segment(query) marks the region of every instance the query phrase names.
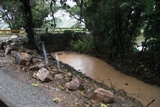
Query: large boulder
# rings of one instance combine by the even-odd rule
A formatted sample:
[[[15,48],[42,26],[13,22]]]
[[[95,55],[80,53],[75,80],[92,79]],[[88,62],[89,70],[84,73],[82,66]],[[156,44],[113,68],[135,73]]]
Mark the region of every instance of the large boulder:
[[[78,79],[74,79],[71,81],[66,83],[65,86],[68,90],[74,91],[78,89],[80,86],[80,81]]]
[[[30,62],[31,58],[32,57],[28,54],[23,52],[18,52],[12,51],[11,54],[11,56],[15,57],[16,61],[19,65],[24,65],[28,62]]]
[[[43,67],[40,69],[39,70],[36,74],[36,77],[43,82],[47,82],[48,81],[53,80],[53,78],[51,74],[50,73],[46,68]]]
[[[101,88],[99,88],[95,90],[91,98],[93,100],[91,101],[95,103],[98,102],[102,102],[108,104],[115,102],[114,101],[114,94],[109,91],[106,90]]]

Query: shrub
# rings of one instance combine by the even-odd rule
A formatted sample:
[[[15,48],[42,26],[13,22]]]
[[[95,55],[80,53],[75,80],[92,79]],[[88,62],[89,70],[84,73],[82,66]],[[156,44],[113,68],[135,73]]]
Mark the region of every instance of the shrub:
[[[82,38],[84,39],[79,39],[76,41],[71,41],[70,45],[71,43],[71,48],[75,51],[86,53],[89,53],[93,51],[94,47],[93,40],[90,38]]]

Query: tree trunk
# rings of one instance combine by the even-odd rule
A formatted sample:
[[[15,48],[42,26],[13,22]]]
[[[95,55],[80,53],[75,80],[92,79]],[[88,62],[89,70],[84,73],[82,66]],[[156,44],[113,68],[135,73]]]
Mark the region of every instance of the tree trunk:
[[[121,1],[122,0],[116,1],[117,0],[113,1],[115,2],[115,31],[116,35],[115,33],[116,37],[116,42],[118,49],[119,56],[120,58],[123,53],[122,41],[121,38],[122,40],[121,33],[121,18],[120,9],[120,5],[119,5]]]
[[[36,48],[35,40],[34,35],[35,35],[33,27],[33,20],[32,13],[30,5],[30,0],[20,0],[22,4],[23,4],[21,8],[24,16],[25,24],[25,29],[27,34],[28,44],[29,48]]]

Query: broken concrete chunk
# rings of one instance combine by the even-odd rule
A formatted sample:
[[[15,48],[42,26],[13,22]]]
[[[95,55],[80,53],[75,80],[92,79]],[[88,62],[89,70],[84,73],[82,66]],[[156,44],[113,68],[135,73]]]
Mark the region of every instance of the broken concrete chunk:
[[[43,82],[47,82],[48,81],[53,80],[53,78],[49,71],[45,68],[42,67],[41,70],[40,68],[36,75],[38,79],[39,79]]]
[[[114,101],[114,94],[109,91],[106,90],[101,88],[99,88],[95,90],[91,98],[93,100],[91,101],[95,103],[98,102],[102,102],[108,104],[115,102]]]
[[[11,56],[15,57],[16,61],[19,65],[25,65],[27,63],[25,62],[30,62],[31,58],[32,57],[28,54],[23,52],[18,52],[12,51],[11,54]]]
[[[65,86],[68,90],[74,91],[78,89],[80,86],[80,81],[77,79],[75,79],[71,81],[66,83]]]

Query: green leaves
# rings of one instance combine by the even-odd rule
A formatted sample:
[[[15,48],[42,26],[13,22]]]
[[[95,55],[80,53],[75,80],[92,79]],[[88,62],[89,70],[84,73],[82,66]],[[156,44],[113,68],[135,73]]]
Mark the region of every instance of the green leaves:
[[[54,102],[58,103],[62,102],[62,99],[58,98],[54,98],[53,101]]]
[[[111,105],[109,104],[105,104],[101,103],[100,107],[109,107]]]
[[[66,89],[64,87],[60,85],[59,87],[62,91]]]
[[[92,0],[88,0],[86,3],[88,7],[92,6],[93,4]]]
[[[38,84],[33,83],[32,86],[37,87],[40,85]]]
[[[130,7],[130,3],[124,2],[122,4],[121,2],[120,8],[125,8]]]

